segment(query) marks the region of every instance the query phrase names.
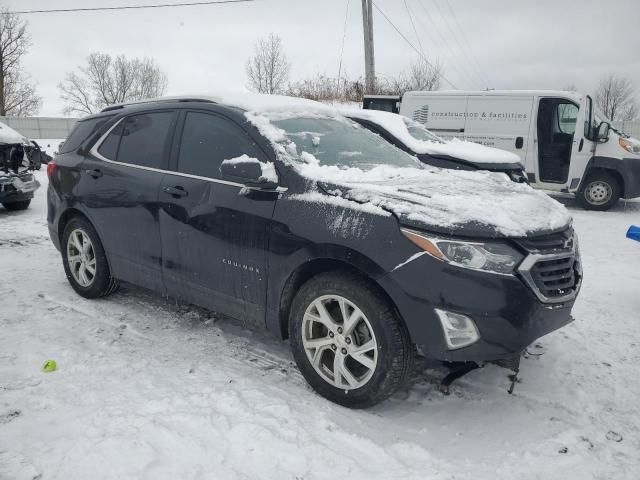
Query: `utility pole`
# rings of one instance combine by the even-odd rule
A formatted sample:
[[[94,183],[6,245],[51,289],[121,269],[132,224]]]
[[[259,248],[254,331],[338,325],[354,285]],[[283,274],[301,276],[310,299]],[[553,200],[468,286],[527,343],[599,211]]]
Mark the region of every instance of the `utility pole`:
[[[375,93],[375,70],[374,51],[373,28],[373,14],[372,10],[373,4],[373,0],[362,0],[363,27],[364,35],[365,59],[365,93],[370,94]]]

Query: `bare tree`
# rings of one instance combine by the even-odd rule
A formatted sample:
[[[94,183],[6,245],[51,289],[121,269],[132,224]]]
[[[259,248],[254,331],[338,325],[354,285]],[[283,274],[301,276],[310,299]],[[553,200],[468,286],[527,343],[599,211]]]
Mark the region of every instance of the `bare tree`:
[[[247,86],[251,89],[260,93],[275,94],[283,92],[285,88],[285,84],[289,76],[290,65],[286,58],[280,37],[272,33],[266,38],[258,40],[254,47],[254,55],[247,61],[246,68],[246,73],[249,81]]]
[[[35,85],[31,83],[28,75],[22,71],[21,60],[28,50],[31,44],[31,40],[27,30],[27,23],[22,21],[18,15],[9,12],[7,8],[1,8],[0,13],[0,116],[12,115],[17,116],[28,116],[37,113],[41,105],[41,98],[36,94]]]
[[[141,59],[137,58],[129,59],[122,55],[115,57],[102,53],[92,53],[87,58],[87,64],[76,72],[68,72],[64,81],[58,84],[61,96],[66,104],[64,111],[70,113],[90,114],[99,111],[107,106],[121,103],[158,97],[163,95],[167,86],[167,77],[153,59],[147,58]]]
[[[627,78],[621,77],[612,74],[601,80],[595,96],[596,103],[600,110],[611,120],[630,120],[638,114],[637,105],[635,101],[633,88],[631,83]]]
[[[408,91],[426,91],[439,90],[441,83],[442,71],[442,67],[440,63],[431,64],[422,59],[411,63],[408,72],[402,72],[395,77],[381,82],[379,88],[381,94],[401,95]]]

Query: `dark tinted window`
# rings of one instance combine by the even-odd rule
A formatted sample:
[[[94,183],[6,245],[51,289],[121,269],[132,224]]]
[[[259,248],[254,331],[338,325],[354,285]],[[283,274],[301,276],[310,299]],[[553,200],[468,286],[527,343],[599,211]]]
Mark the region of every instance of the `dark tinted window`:
[[[130,164],[156,168],[163,168],[163,161],[168,134],[175,116],[173,112],[155,112],[131,116],[127,118],[123,129],[117,156],[117,161]]]
[[[224,160],[236,158],[245,154],[253,158],[260,158],[261,155],[257,147],[246,132],[229,120],[219,116],[196,112],[189,112],[186,117],[181,142],[179,155],[178,170],[183,173],[213,178],[218,178],[220,165]]]
[[[109,134],[102,143],[98,149],[99,153],[106,158],[112,160],[116,160],[117,156],[118,148],[124,124],[124,121],[121,121]]]
[[[76,150],[85,140],[99,129],[111,116],[103,116],[105,117],[94,118],[78,121],[60,149],[59,153],[67,153]]]

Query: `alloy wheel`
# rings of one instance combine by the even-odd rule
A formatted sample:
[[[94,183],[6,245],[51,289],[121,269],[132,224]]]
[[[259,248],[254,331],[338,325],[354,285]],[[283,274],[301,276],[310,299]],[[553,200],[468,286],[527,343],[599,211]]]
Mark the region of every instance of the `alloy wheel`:
[[[324,295],[311,302],[307,308],[303,317],[302,340],[303,346],[308,359],[317,373],[328,383],[343,390],[349,390],[362,387],[370,380],[377,366],[378,354],[378,346],[371,324],[360,308],[348,299],[338,295]]]
[[[82,229],[77,229],[72,231],[68,238],[67,245],[67,259],[71,274],[76,282],[83,287],[89,287],[94,281],[96,274],[96,259],[94,247],[88,235]]]

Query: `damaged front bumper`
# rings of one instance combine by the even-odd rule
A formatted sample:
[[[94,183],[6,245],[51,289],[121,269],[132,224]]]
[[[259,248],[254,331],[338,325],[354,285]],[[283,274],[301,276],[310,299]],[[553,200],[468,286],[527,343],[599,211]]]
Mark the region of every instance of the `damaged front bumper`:
[[[21,201],[33,198],[34,192],[40,187],[40,183],[35,178],[31,172],[17,173],[4,173],[0,172],[0,203],[7,203]]]

